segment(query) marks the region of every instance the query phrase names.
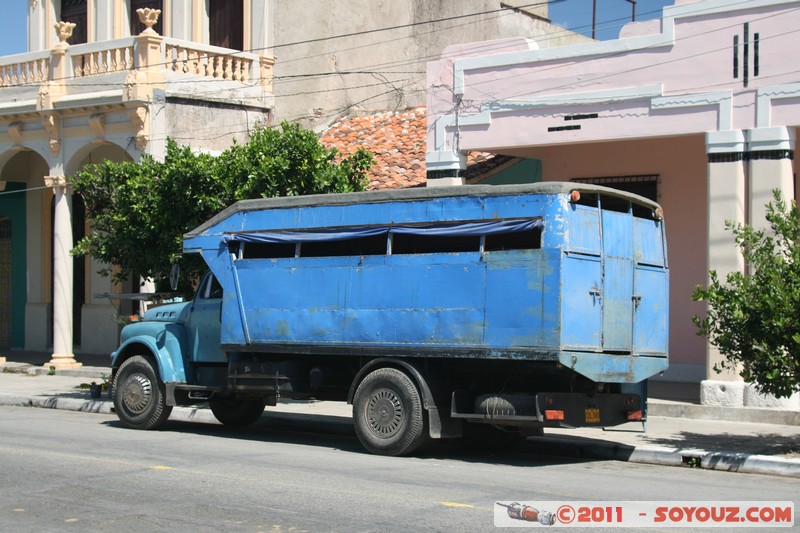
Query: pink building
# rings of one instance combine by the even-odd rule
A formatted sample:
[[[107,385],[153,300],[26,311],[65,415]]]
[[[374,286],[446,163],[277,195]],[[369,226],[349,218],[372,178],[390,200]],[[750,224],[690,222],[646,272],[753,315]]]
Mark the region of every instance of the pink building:
[[[795,197],[795,128],[800,122],[800,56],[793,53],[800,30],[800,1],[780,0],[680,0],[663,10],[663,18],[626,25],[617,40],[543,49],[522,38],[453,46],[428,67],[428,186],[462,184],[467,151],[484,151],[541,161],[541,175],[530,180],[587,181],[633,190],[661,202],[666,215],[671,267],[670,366],[663,379],[701,384],[703,402],[733,405],[763,405],[771,400],[759,397],[735,375],[718,374],[712,369],[719,356],[696,332],[690,317],[704,312],[704,306],[689,299],[696,285],[706,283],[709,268],[723,275],[744,265],[723,222],[731,220],[764,226],[764,207],[777,187],[788,197]],[[797,396],[789,401],[790,407],[800,406]]]

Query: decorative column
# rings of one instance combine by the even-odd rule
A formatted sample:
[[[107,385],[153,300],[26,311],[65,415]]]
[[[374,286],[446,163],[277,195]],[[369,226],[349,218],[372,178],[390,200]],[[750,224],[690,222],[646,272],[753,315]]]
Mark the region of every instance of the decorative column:
[[[129,118],[135,130],[135,140],[137,148],[143,152],[147,149],[150,137],[151,119],[150,109],[154,104],[153,92],[164,89],[166,81],[164,60],[161,55],[161,49],[163,38],[152,28],[157,22],[161,11],[156,9],[142,8],[137,10],[140,22],[147,27],[135,38],[136,62],[137,68],[129,73],[125,80],[124,93],[124,99]]]
[[[148,8],[141,8],[136,11],[141,23],[147,27],[139,35],[135,37],[137,52],[138,70],[147,74],[148,81],[164,83],[165,79],[164,70],[165,66],[161,54],[161,46],[163,39],[153,28],[161,14],[161,10]]]
[[[55,156],[59,155],[61,146],[60,129],[61,117],[55,110],[55,101],[66,94],[65,82],[70,70],[66,53],[69,46],[67,41],[71,36],[76,24],[61,21],[54,25],[59,42],[51,52],[51,79],[42,83],[39,89],[37,101],[37,106],[42,124],[49,135],[50,139],[49,143],[51,152]]]
[[[466,155],[458,149],[458,134],[457,117],[450,115],[445,115],[437,118],[433,124],[434,135],[428,135],[428,149],[426,153],[427,187],[448,186],[464,185],[463,173],[466,169],[467,164]]]
[[[788,203],[794,196],[794,171],[793,166],[795,135],[794,128],[780,127],[767,127],[749,130],[749,213],[750,225],[758,229],[764,229],[768,227],[765,205],[774,200],[773,190],[777,189],[781,191],[784,200]]]
[[[73,258],[70,252],[73,246],[72,234],[71,199],[71,186],[65,176],[45,176],[46,186],[53,188],[55,196],[55,211],[53,223],[54,230],[53,237],[53,352],[51,361],[45,364],[44,367],[69,368],[76,368],[83,365],[75,360],[73,352]]]
[[[725,227],[726,221],[745,223],[745,181],[746,149],[744,132],[740,130],[728,130],[708,133],[706,139],[708,159],[708,170],[707,183],[708,187],[707,214],[708,270],[715,270],[720,278],[724,280],[729,272],[744,270],[744,261],[736,246],[734,237]],[[741,405],[744,387],[740,377],[734,372],[728,371],[718,374],[714,369],[723,359],[718,350],[708,343],[706,379],[701,384],[701,402],[710,405]]]
[[[795,128],[781,127],[765,127],[753,129],[748,132],[749,166],[749,185],[748,189],[749,213],[749,225],[755,228],[771,232],[766,217],[766,205],[774,200],[773,190],[778,189],[787,205],[794,199],[794,171],[793,167],[795,138]],[[788,398],[779,399],[771,395],[762,395],[753,386],[748,384],[744,387],[743,403],[744,407],[760,407],[779,408],[796,410],[800,409],[800,394],[795,394]]]

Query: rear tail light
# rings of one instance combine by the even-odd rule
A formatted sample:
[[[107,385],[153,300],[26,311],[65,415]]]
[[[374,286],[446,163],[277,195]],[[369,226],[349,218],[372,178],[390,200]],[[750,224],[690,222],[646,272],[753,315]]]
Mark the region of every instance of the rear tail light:
[[[565,417],[564,415],[564,411],[558,410],[545,410],[545,420],[556,420],[563,421]]]

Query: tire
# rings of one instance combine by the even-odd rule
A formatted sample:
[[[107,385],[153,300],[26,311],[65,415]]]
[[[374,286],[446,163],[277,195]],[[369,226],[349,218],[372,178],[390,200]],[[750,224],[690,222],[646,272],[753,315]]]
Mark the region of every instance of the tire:
[[[156,429],[163,425],[172,411],[172,407],[166,405],[165,388],[151,360],[138,354],[125,361],[120,367],[114,379],[113,392],[114,407],[119,418],[125,425],[131,428],[147,430]]]
[[[210,398],[209,403],[210,409],[219,422],[226,426],[239,427],[245,427],[250,425],[260,418],[264,411],[265,407],[265,403],[264,399],[241,399],[233,397],[223,397],[219,398]]]
[[[411,454],[427,441],[429,435],[421,399],[416,386],[406,374],[394,368],[382,368],[369,373],[359,385],[354,396],[353,409],[353,417],[356,434],[364,447],[372,453],[380,455],[398,456]]]

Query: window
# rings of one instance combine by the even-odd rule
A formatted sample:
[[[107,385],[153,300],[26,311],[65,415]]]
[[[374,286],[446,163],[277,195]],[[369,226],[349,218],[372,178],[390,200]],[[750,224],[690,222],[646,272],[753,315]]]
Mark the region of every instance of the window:
[[[217,299],[222,298],[223,294],[223,290],[221,286],[215,276],[209,275],[207,279],[205,284],[199,294],[202,299]]]
[[[393,236],[392,249],[392,254],[419,254],[442,253],[475,252],[480,250],[480,236],[452,236],[430,235],[406,234],[397,234]]]
[[[296,243],[248,243],[241,243],[241,258],[246,259],[288,258],[295,257],[296,253]]]
[[[60,17],[61,21],[74,23],[76,24],[71,37],[66,41],[71,45],[81,44],[87,42],[87,0],[61,0]]]
[[[541,227],[536,229],[524,231],[489,235],[485,237],[484,251],[488,252],[513,250],[536,249],[541,249]]]
[[[243,50],[243,31],[244,25],[243,4],[243,0],[210,0],[209,7],[209,18],[210,44],[216,46],[238,50]]]
[[[331,241],[326,241],[304,242],[300,244],[300,248],[299,257],[345,256],[386,255],[387,246],[386,233],[372,236],[341,240]]]
[[[597,177],[598,178],[577,178],[570,180],[572,182],[599,185],[639,195],[654,202],[658,202],[658,187],[659,175],[641,175],[639,176]]]
[[[658,201],[658,189],[659,175],[641,175],[639,176],[603,177],[593,178],[580,178],[572,179],[571,182],[599,185],[639,195],[654,202]],[[619,198],[601,195],[600,200],[604,210],[620,212],[628,212],[630,202]],[[633,215],[640,218],[652,218],[653,214],[651,208],[640,205],[634,202],[632,206]],[[597,208],[597,195],[584,194],[577,203]]]
[[[227,244],[229,252],[237,259],[273,259],[303,257],[334,257],[450,253],[536,249],[541,248],[542,220],[536,218],[481,221],[465,221],[456,223],[440,224],[328,228],[296,231],[288,230],[230,234],[223,238],[223,243]]]

